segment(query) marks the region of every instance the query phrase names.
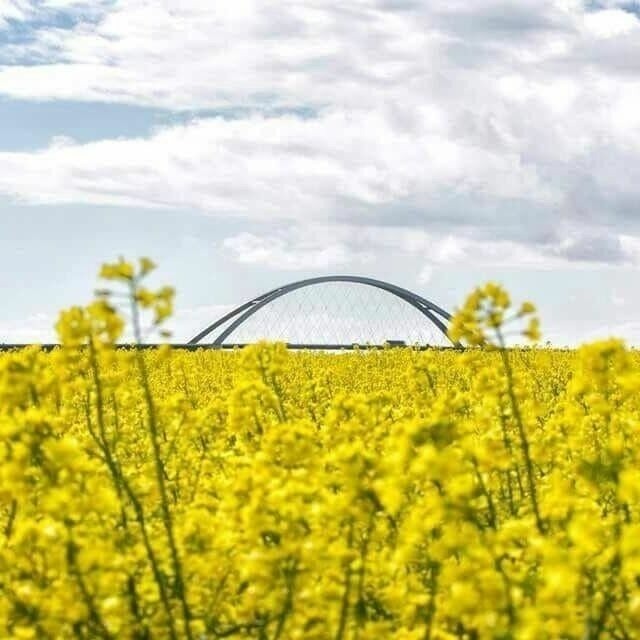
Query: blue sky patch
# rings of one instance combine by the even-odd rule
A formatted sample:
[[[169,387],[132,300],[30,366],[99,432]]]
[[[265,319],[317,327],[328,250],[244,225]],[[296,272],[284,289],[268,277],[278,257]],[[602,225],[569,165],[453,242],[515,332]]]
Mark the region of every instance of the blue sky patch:
[[[25,65],[51,62],[51,60],[41,60],[34,51],[30,50],[27,46],[35,41],[39,32],[46,30],[71,30],[80,23],[95,24],[103,17],[105,11],[100,8],[115,4],[112,0],[108,2],[98,1],[92,4],[90,10],[79,7],[74,10],[66,10],[43,8],[41,2],[36,3],[35,12],[25,20],[21,20],[10,17],[6,19],[4,28],[0,27],[0,65]]]
[[[183,124],[195,119],[219,117],[229,120],[250,117],[257,110],[245,108],[233,109],[173,111],[141,106],[110,103],[66,101],[62,100],[37,102],[0,97],[0,121],[2,128],[0,139],[0,151],[31,151],[48,147],[54,137],[65,136],[81,144],[106,139],[148,137],[158,128]],[[317,112],[309,106],[289,109],[268,109],[260,112],[269,117],[277,117],[288,114],[304,119],[313,118]]]
[[[586,4],[587,11],[597,11],[605,9],[615,8],[640,16],[640,2],[637,0],[633,0],[616,2],[613,6],[611,2],[604,2],[601,0],[589,0]]]
[[[0,151],[30,151],[47,147],[55,136],[65,136],[82,143],[103,139],[138,137],[148,136],[154,128],[168,123],[169,114],[161,110],[139,106],[67,101],[57,101],[37,102],[22,100],[0,98],[0,120],[3,124],[0,140]]]

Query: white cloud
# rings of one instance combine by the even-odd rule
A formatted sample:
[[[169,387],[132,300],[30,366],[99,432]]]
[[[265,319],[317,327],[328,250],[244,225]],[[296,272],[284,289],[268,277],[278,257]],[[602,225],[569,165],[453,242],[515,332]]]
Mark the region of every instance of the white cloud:
[[[526,198],[542,203],[553,201],[554,193],[539,182],[534,168],[523,165],[517,156],[480,148],[463,140],[455,141],[418,118],[411,131],[397,130],[389,120],[377,112],[348,113],[328,111],[314,120],[290,116],[267,118],[256,116],[240,120],[205,119],[159,131],[149,139],[108,140],[73,146],[68,140],[62,145],[56,140],[51,147],[36,153],[0,152],[0,190],[27,201],[42,203],[78,201],[107,204],[192,207],[216,215],[239,215],[260,219],[324,219],[339,216],[350,209],[359,210],[363,219],[404,199],[412,199],[415,206],[423,206],[433,193],[447,189],[471,198],[476,193],[495,198]]]
[[[359,0],[347,5],[331,0],[273,4],[250,0],[213,4],[194,0],[87,2],[64,0],[0,2],[0,21],[41,19],[41,24],[26,41],[11,46],[6,54],[11,63],[0,67],[0,95],[33,100],[94,100],[190,110],[227,108],[228,118],[206,116],[159,130],[145,138],[105,140],[84,144],[59,136],[46,148],[34,153],[0,153],[0,192],[25,202],[101,204],[195,209],[217,217],[239,216],[273,225],[269,234],[242,234],[225,243],[238,260],[289,269],[348,264],[371,252],[346,236],[317,243],[288,233],[292,225],[358,229],[357,237],[367,237],[367,229],[392,226],[396,231],[371,243],[382,252],[385,242],[400,250],[428,242],[432,264],[500,260],[521,264],[603,262],[634,262],[636,254],[624,242],[640,236],[640,91],[637,84],[640,20],[620,2],[603,2],[592,12],[579,0],[465,1]],[[56,11],[72,17],[67,28],[49,26],[41,18]],[[14,64],[31,55],[39,64]]]
[[[63,10],[77,22],[72,28],[43,27],[17,49],[24,55],[34,52],[43,64],[0,68],[0,92],[20,97],[115,101],[188,109],[225,106],[339,104],[352,107],[384,100],[390,91],[398,97],[448,90],[444,81],[474,83],[484,71],[492,73],[507,68],[534,71],[541,62],[560,63],[604,33],[626,33],[633,26],[634,15],[615,8],[587,14],[578,4],[549,0],[521,0],[517,3],[477,0],[472,3],[442,0],[425,3],[360,0],[347,6],[334,0],[317,0],[303,4],[277,4],[248,0],[220,4],[189,0],[168,0],[160,4],[139,0],[87,2],[80,0],[52,0],[42,3],[14,0],[8,6],[25,17]],[[581,74],[583,66],[572,70]]]
[[[618,307],[622,307],[626,305],[627,300],[625,296],[614,290],[611,295],[611,302],[614,306]]]
[[[588,32],[599,38],[608,38],[618,36],[640,28],[640,22],[634,14],[620,9],[608,9],[588,14],[585,17],[585,27]]]
[[[26,19],[30,9],[30,2],[27,0],[0,0],[0,29],[7,28],[9,20],[13,20],[22,21]]]
[[[555,254],[576,262],[600,262],[613,264],[622,263],[622,264],[636,262],[636,257],[630,247],[624,245],[620,236],[601,232],[602,233],[578,233],[568,234],[554,250]]]
[[[84,20],[94,19],[98,16],[111,4],[110,0],[0,0],[0,30],[10,28],[10,22],[23,22],[33,20],[37,20],[45,24],[54,15],[64,11]],[[42,35],[45,42],[49,39],[44,32]]]
[[[637,346],[640,345],[640,322],[635,321],[631,321],[619,323],[612,319],[611,323],[603,325],[588,331],[582,336],[581,343],[587,343],[607,339],[613,337],[623,337],[626,343]]]
[[[30,314],[19,323],[9,323],[5,322],[0,324],[0,343],[20,344],[27,343],[51,343],[56,342],[57,338],[54,326],[58,317],[48,313],[39,312]]]
[[[239,263],[260,264],[276,269],[291,270],[315,270],[343,266],[348,264],[369,262],[373,259],[371,253],[357,251],[344,243],[329,240],[325,242],[315,235],[300,238],[296,241],[286,237],[273,235],[261,236],[245,232],[224,240],[223,246],[230,251]]]
[[[432,280],[434,272],[434,267],[430,264],[425,264],[420,271],[418,277],[418,282],[422,284],[427,284]]]
[[[499,268],[506,266],[512,267],[542,269],[567,268],[581,269],[607,265],[633,266],[640,263],[640,242],[629,236],[619,235],[560,234],[532,247],[509,240],[475,237],[464,229],[457,233],[429,232],[411,227],[356,226],[347,224],[320,225],[312,224],[303,227],[293,226],[282,232],[261,234],[244,232],[225,239],[222,244],[239,263],[262,265],[277,270],[310,270],[323,271],[339,267],[375,266],[380,259],[391,263],[396,259],[408,259],[422,263],[417,282],[426,283],[430,281],[436,268],[480,266]]]

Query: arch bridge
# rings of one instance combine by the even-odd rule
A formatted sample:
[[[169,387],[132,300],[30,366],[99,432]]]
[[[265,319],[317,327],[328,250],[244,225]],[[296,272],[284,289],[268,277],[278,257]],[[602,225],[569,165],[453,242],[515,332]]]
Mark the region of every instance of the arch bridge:
[[[395,311],[399,318],[411,315],[414,323],[413,334],[419,338],[413,341],[402,335],[402,320],[392,320],[390,312],[386,312],[381,302],[378,302],[373,313],[367,311],[360,294],[360,309],[354,310],[361,313],[361,321],[370,326],[385,320],[385,312],[389,319],[388,326],[376,327],[376,332],[370,334],[369,339],[343,340],[340,334],[337,339],[329,341],[323,337],[318,340],[312,339],[311,332],[304,334],[304,340],[285,340],[289,348],[310,349],[350,349],[360,346],[379,348],[386,346],[411,346],[421,348],[433,346],[424,336],[435,331],[439,340],[449,346],[458,346],[449,339],[447,329],[451,316],[448,312],[431,301],[409,290],[387,282],[366,277],[347,275],[331,275],[300,280],[276,288],[246,302],[227,313],[208,326],[190,340],[188,345],[193,348],[199,346],[230,348],[243,346],[256,340],[234,340],[249,324],[254,323],[270,309],[283,304],[284,299],[295,297],[296,292],[306,291],[312,304],[319,298],[318,293],[309,293],[313,287],[316,292],[324,285],[361,285],[374,291],[386,294],[388,307],[391,299],[402,308]],[[320,314],[315,313],[314,318],[321,335],[323,326],[338,321],[337,314],[327,305]],[[294,313],[304,314],[304,305],[300,302],[295,311],[285,308],[281,310],[279,320],[291,324]],[[257,339],[279,339],[283,338],[258,334]],[[352,328],[353,322],[342,321],[342,328]],[[381,337],[381,330],[394,334]],[[343,304],[341,309],[350,308]]]

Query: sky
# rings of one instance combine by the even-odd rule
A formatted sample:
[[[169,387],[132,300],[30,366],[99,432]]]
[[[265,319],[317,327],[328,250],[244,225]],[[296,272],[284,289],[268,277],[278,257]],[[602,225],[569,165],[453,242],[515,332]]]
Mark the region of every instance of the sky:
[[[174,340],[187,340],[225,310],[277,285],[315,275],[348,273],[375,277],[404,286],[453,311],[473,287],[491,279],[505,284],[515,301],[530,299],[539,306],[545,340],[565,346],[616,334],[640,346],[640,2],[636,0],[351,0],[205,2],[198,0],[0,0],[0,342],[50,341],[58,310],[90,300],[101,261],[148,255],[159,264],[156,278],[177,288]]]

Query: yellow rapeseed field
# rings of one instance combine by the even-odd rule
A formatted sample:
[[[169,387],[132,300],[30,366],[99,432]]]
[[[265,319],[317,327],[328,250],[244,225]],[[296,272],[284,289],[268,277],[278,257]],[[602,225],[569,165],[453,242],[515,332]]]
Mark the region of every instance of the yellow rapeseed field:
[[[536,341],[540,330],[533,305],[512,306],[506,292],[491,283],[473,293],[453,321],[452,336],[473,347],[464,351],[387,350],[346,354],[290,353],[280,344],[259,344],[237,352],[113,350],[123,330],[123,304],[138,339],[149,325],[160,329],[172,311],[173,289],[148,290],[143,281],[154,265],[146,258],[135,265],[121,261],[102,267],[109,286],[92,305],[63,312],[57,327],[63,347],[47,354],[35,347],[0,355],[0,638],[61,640],[71,638],[178,639],[253,638],[260,640],[640,639],[640,359],[616,340],[588,345],[575,352],[503,347],[511,331]]]

